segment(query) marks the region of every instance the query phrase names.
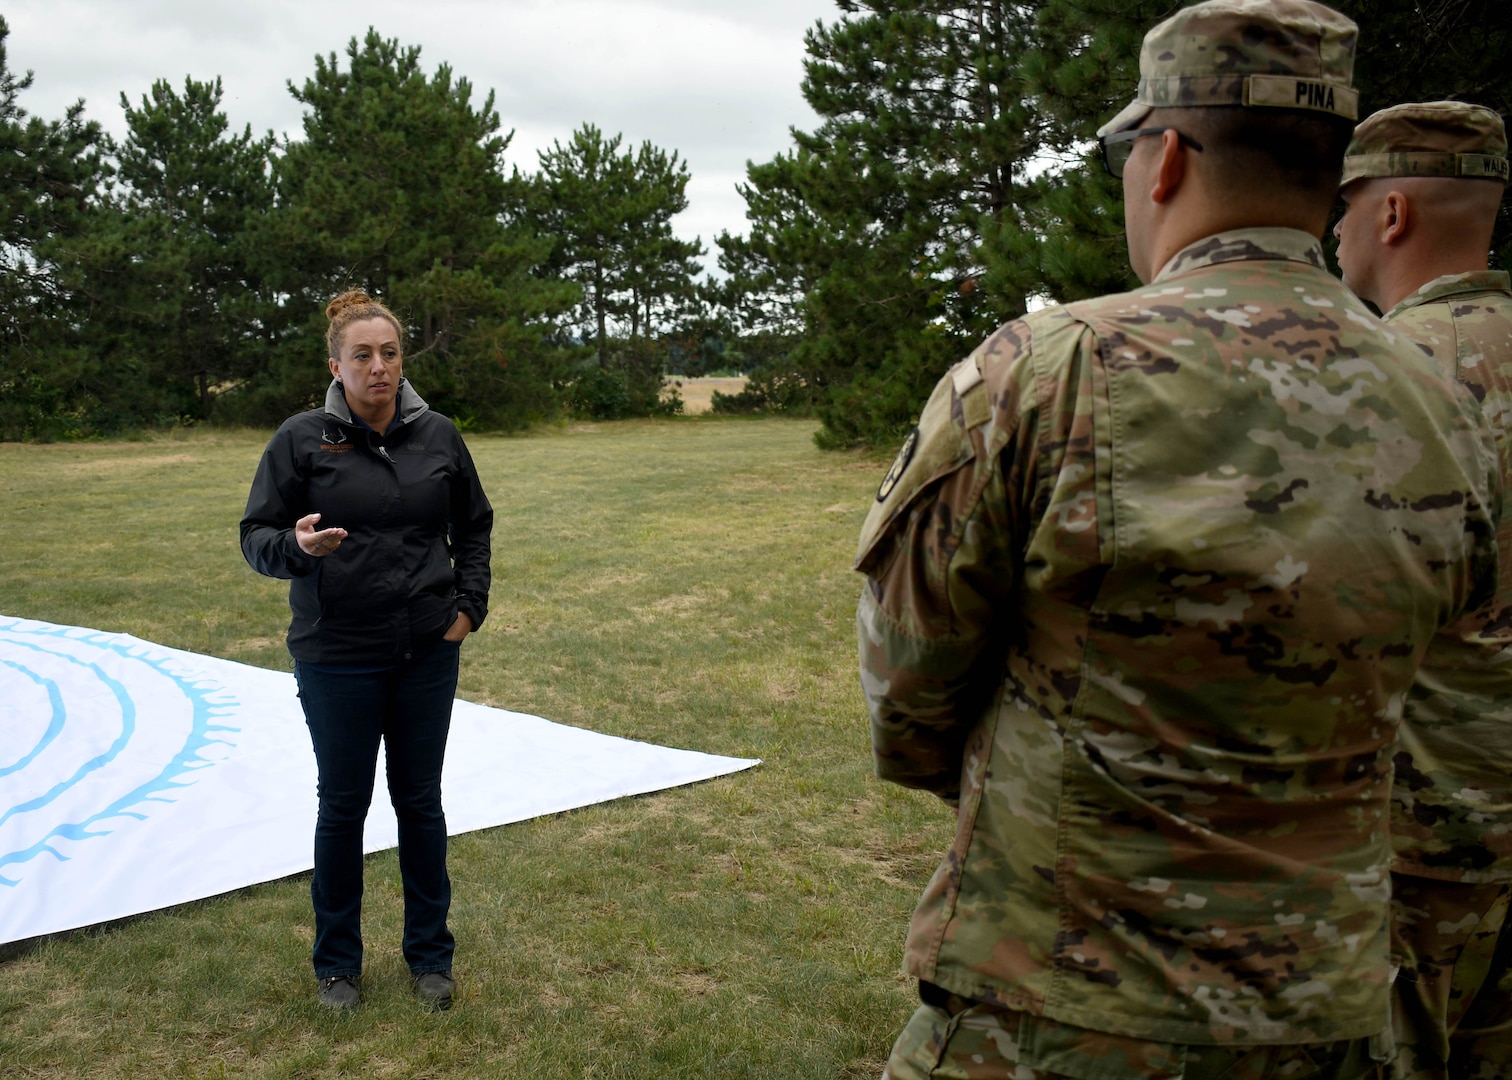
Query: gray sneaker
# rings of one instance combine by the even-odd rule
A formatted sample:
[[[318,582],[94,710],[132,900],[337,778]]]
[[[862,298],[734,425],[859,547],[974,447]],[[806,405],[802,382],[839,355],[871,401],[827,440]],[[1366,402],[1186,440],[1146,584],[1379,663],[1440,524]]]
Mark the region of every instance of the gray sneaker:
[[[343,975],[319,979],[318,999],[323,1005],[336,1009],[353,1009],[361,1003],[358,977]]]
[[[415,980],[415,992],[420,1001],[434,1009],[445,1010],[451,1007],[456,984],[449,972],[432,972],[419,975]]]

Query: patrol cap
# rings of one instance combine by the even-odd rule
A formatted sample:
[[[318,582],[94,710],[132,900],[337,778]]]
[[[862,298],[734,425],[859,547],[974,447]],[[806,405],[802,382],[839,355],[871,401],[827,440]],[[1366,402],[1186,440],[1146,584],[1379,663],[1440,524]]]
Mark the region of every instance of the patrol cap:
[[[1497,180],[1505,184],[1509,177],[1508,144],[1502,117],[1489,108],[1457,101],[1400,104],[1374,113],[1357,127],[1345,157],[1342,186],[1358,179],[1380,177],[1452,177]]]
[[[1358,117],[1358,94],[1351,86],[1358,29],[1352,20],[1321,4],[1305,0],[1210,0],[1182,9],[1150,30],[1144,38],[1139,61],[1140,77],[1135,100],[1098,131],[1099,136],[1134,127],[1154,108],[1212,106],[1271,107],[1320,111],[1352,120]]]

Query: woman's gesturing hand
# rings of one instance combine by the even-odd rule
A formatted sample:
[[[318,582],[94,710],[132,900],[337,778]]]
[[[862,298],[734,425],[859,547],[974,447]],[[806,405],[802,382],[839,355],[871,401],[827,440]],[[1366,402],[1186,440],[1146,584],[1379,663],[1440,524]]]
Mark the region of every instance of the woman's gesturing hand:
[[[337,549],[348,534],[345,529],[337,528],[316,531],[314,527],[321,517],[320,513],[312,513],[301,518],[296,522],[295,529],[296,540],[302,551],[311,556],[322,557],[329,555]]]

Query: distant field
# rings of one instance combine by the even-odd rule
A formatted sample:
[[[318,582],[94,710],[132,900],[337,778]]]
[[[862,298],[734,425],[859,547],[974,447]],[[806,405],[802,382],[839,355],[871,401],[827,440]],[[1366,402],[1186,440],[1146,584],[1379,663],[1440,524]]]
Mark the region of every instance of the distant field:
[[[880,784],[872,775],[853,644],[854,540],[885,461],[815,450],[808,421],[584,423],[523,436],[468,439],[497,511],[492,615],[464,650],[460,696],[622,736],[766,761],[738,776],[458,837],[451,848],[461,1001],[449,1014],[424,1014],[411,997],[399,948],[400,884],[393,852],[368,859],[366,1005],[352,1017],[331,1016],[315,1004],[307,875],[52,940],[0,965],[0,1076],[23,1078],[227,1077],[700,1078],[874,1078],[914,1001],[898,968],[908,913],[949,839],[952,819],[934,799]],[[285,670],[286,585],[253,575],[238,553],[235,528],[266,432],[231,432],[132,442],[0,446],[0,492],[7,530],[0,552],[0,612],[135,634],[171,646]]]
[[[669,378],[669,384],[678,384],[678,388],[684,402],[684,412],[690,415],[708,412],[712,405],[712,396],[715,391],[729,395],[736,394],[745,387],[747,380],[744,376],[729,378]]]

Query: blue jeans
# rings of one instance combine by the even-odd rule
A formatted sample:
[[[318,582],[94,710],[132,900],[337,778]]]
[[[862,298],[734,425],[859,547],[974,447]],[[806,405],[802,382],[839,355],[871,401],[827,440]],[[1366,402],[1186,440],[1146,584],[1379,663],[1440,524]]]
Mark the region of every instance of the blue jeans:
[[[315,920],[313,963],[318,978],[362,973],[361,903],[363,890],[363,828],[373,791],[380,738],[385,748],[389,790],[398,825],[398,849],[404,899],[403,955],[414,975],[451,970],[455,940],[446,925],[452,891],[446,867],[447,830],[441,800],[441,774],[458,674],[459,644],[443,641],[400,666],[370,673],[337,673],[296,663],[295,675],[317,762],[319,808],[314,840],[314,872],[311,889]]]

